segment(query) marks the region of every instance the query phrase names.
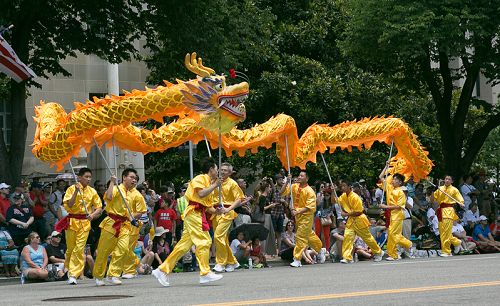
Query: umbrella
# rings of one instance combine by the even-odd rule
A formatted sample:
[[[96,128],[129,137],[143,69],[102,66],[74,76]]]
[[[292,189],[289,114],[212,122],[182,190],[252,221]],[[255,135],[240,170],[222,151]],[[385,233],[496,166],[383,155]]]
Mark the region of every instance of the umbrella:
[[[230,240],[232,240],[236,238],[238,233],[242,231],[245,235],[245,238],[248,240],[252,239],[255,237],[259,238],[260,241],[266,240],[269,233],[269,229],[265,228],[263,224],[259,223],[245,223],[233,229],[230,233]]]
[[[72,173],[64,173],[57,175],[55,179],[56,180],[62,179],[65,180],[69,180],[74,179],[74,177]]]

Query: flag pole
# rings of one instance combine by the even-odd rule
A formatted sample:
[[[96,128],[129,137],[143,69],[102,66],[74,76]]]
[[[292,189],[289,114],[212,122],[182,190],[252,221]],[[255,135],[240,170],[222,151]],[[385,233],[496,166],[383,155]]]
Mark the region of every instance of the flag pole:
[[[288,135],[285,134],[286,155],[287,160],[288,174],[290,178],[289,184],[290,194],[290,204],[292,211],[294,208],[294,204],[292,188],[291,173],[290,161],[289,156],[288,136]]]

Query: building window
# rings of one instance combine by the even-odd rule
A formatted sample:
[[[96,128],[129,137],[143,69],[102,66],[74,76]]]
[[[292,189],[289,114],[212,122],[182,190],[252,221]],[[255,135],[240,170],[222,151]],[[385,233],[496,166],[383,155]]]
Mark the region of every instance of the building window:
[[[8,108],[7,100],[1,98],[0,103],[0,128],[3,134],[3,138],[7,146],[10,146],[11,140],[11,111],[9,106]]]

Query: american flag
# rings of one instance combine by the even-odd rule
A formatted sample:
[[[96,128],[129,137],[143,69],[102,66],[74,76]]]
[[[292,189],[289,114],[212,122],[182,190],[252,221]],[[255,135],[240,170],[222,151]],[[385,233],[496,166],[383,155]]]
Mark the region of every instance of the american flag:
[[[16,82],[20,82],[28,79],[31,77],[36,77],[36,74],[19,59],[15,52],[3,37],[0,34],[0,71],[4,73],[8,76],[15,80]]]

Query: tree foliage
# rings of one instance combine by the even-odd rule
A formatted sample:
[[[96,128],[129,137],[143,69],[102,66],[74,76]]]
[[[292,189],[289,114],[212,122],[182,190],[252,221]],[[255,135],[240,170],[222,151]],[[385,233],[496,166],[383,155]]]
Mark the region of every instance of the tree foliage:
[[[347,25],[341,45],[343,52],[359,67],[366,71],[381,73],[392,78],[406,88],[420,91],[425,90],[432,99],[439,129],[445,171],[459,177],[470,170],[474,160],[490,131],[500,124],[500,114],[498,106],[485,108],[483,120],[472,125],[466,123],[475,116],[470,111],[479,101],[473,98],[474,87],[480,73],[494,82],[499,79],[500,49],[498,38],[500,23],[498,6],[492,6],[491,1],[463,1],[457,0],[435,1],[396,1],[355,0],[344,2],[342,8],[347,20]]]

